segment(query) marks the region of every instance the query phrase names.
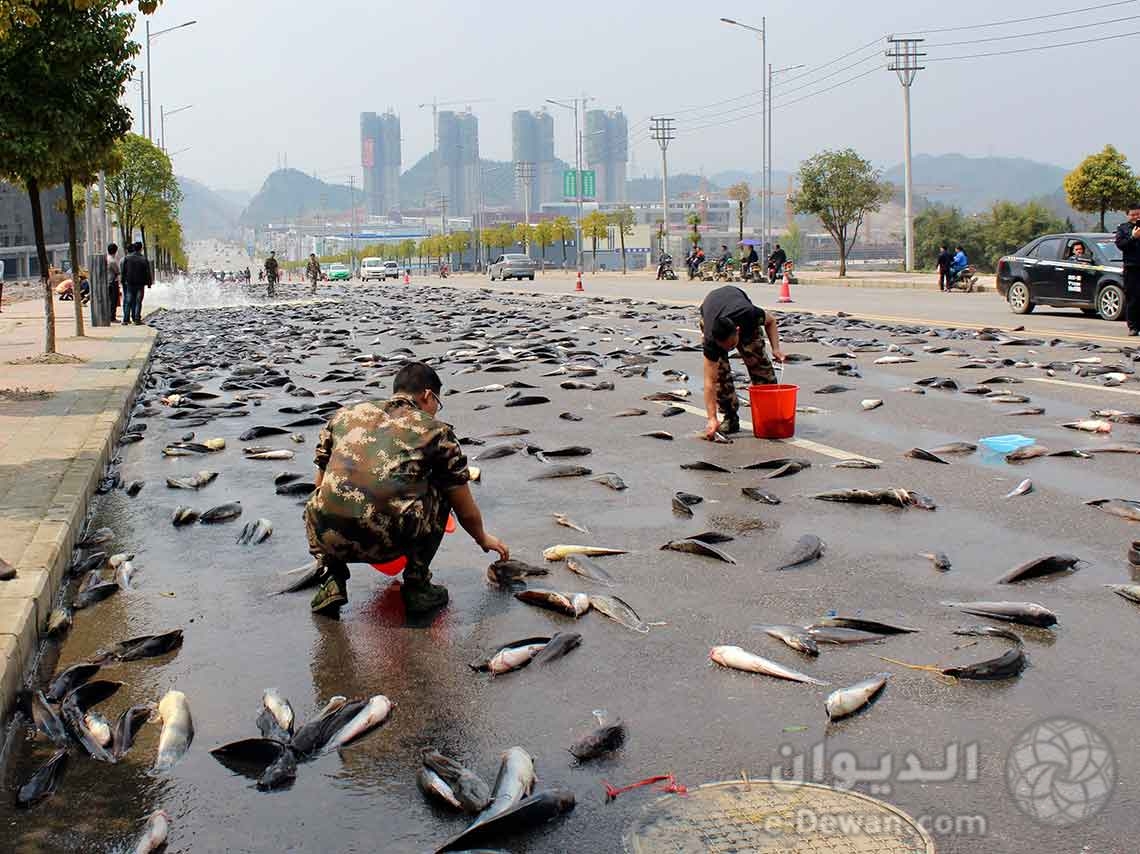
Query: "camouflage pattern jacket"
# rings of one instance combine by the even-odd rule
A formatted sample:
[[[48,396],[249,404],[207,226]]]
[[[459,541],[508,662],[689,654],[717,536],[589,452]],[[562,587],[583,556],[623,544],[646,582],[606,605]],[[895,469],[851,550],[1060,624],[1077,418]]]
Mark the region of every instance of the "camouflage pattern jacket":
[[[451,427],[419,409],[410,396],[398,394],[386,401],[367,401],[339,411],[322,430],[316,447],[315,464],[323,473],[322,484],[309,501],[310,510],[326,518],[356,519],[359,525],[378,532],[384,530],[392,518],[421,511],[421,500],[430,489],[441,493],[469,482],[468,462]]]

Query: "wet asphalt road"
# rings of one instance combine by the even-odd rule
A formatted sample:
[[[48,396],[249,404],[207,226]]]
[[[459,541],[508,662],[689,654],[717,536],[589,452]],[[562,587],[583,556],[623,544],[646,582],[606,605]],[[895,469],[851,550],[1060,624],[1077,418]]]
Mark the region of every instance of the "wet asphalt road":
[[[880,471],[833,469],[834,457],[746,437],[718,447],[693,438],[704,419],[689,413],[666,419],[642,395],[678,386],[660,375],[668,367],[700,377],[699,351],[662,356],[645,378],[622,378],[609,358],[597,378],[615,381],[615,391],[565,391],[533,361],[520,372],[455,374],[458,363],[442,367],[446,391],[520,379],[541,387],[551,404],[504,409],[504,394],[449,394],[442,416],[467,437],[515,424],[538,446],[588,445],[593,472],[617,472],[630,486],[620,493],[585,479],[528,481],[544,464],[524,454],[480,463],[484,481],[473,488],[490,530],[509,542],[514,557],[536,564],[551,544],[585,542],[631,550],[603,564],[621,582],[616,591],[656,627],[640,636],[592,612],[575,621],[519,603],[484,583],[488,560],[461,531],[447,538],[433,568],[453,602],[427,625],[408,625],[395,582],[367,567],[354,567],[349,604],[340,622],[310,616],[307,593],[271,597],[285,571],[308,561],[298,500],[273,494],[273,476],[283,470],[309,472],[317,427],[304,428],[305,445],[277,436],[254,442],[298,451],[293,462],[243,460],[238,434],[253,424],[285,424],[278,407],[303,402],[277,389],[245,418],[217,419],[196,434],[227,439],[227,450],[204,457],[163,458],[160,449],[187,431],[165,414],[150,419],[145,441],[122,448],[122,478],[147,482],[137,499],[118,491],[101,499],[92,525],[116,529],[110,550],[136,552],[137,586],[81,613],[61,650],[45,649],[45,675],[124,637],[182,626],[186,644],[175,656],[106,668],[127,685],[101,708],[108,716],[177,687],[188,695],[197,731],[190,752],[167,776],[149,777],[160,726],[148,724],[121,765],[107,766],[75,756],[57,796],[24,813],[0,804],[0,833],[16,851],[122,851],[147,813],[160,806],[172,814],[171,851],[430,851],[465,825],[426,803],[413,783],[420,749],[432,744],[493,780],[500,752],[516,743],[533,754],[541,786],[575,790],[579,806],[568,818],[502,847],[519,852],[619,851],[624,827],[652,797],[636,791],[605,805],[601,780],[619,785],[669,771],[686,785],[793,770],[795,758],[822,744],[829,755],[850,749],[868,769],[913,752],[929,767],[944,767],[947,747],[978,745],[978,779],[859,781],[856,789],[882,797],[914,816],[985,816],[986,835],[936,834],[939,852],[1128,852],[1139,825],[1134,786],[1140,762],[1132,751],[1135,607],[1101,585],[1132,581],[1124,554],[1136,526],[1081,504],[1100,496],[1134,498],[1140,460],[1134,455],[1039,459],[1016,467],[981,452],[942,466],[902,457],[907,448],[1019,431],[1057,450],[1140,438],[1140,427],[1115,424],[1111,439],[1060,429],[1095,406],[1132,410],[1136,396],[1069,376],[1080,388],[1035,382],[1037,369],[961,370],[962,359],[922,354],[916,364],[875,366],[879,352],[859,355],[862,379],[844,379],[808,363],[789,366],[787,380],[801,385],[800,403],[828,411],[799,417],[797,436],[834,450],[884,460]],[[359,352],[389,354],[404,346],[425,357],[470,344],[455,313],[516,323],[536,336],[560,329],[594,352],[637,347],[636,336],[658,334],[693,342],[694,311],[569,298],[557,301],[392,286],[357,301],[160,314],[165,347],[182,336],[216,351],[217,374],[203,385],[216,391],[235,360],[224,356],[242,334],[284,351],[312,344],[311,334],[281,333],[281,318],[333,317],[323,328],[355,329],[355,349],[311,347],[297,364],[279,364],[301,385],[356,396],[366,385],[319,383],[327,367]],[[386,694],[399,705],[388,725],[345,751],[303,765],[291,790],[264,795],[211,759],[208,748],[254,734],[261,693],[272,686],[289,698],[303,722],[332,695]],[[1004,758],[1023,729],[1057,715],[1093,724],[1113,748],[1119,785],[1098,818],[1075,827],[1053,828],[1024,816],[1007,792]],[[952,629],[972,622],[939,603],[989,599],[1035,600],[1061,614],[1056,630],[1022,629],[1031,666],[1016,680],[954,684],[879,659],[948,665],[990,658],[1008,644],[953,637]],[[723,670],[706,662],[711,645],[735,643],[839,686],[884,669],[894,674],[883,698],[865,714],[826,728],[825,689]],[[807,624],[834,610],[923,628],[876,645],[825,648],[817,660],[806,659],[754,628],[765,623]],[[555,665],[489,678],[466,663],[510,640],[569,628],[584,634],[582,647]],[[986,399],[939,390],[917,397],[895,389],[932,374],[956,377],[963,387],[995,374],[1016,374],[1044,417],[1009,417]],[[234,544],[241,523],[173,529],[168,518],[178,503],[201,508],[241,499],[245,522],[263,516],[274,522],[273,538],[255,547]],[[935,512],[823,503],[806,496],[830,488],[893,486],[915,489],[936,499]],[[597,708],[629,723],[628,745],[612,758],[574,768],[565,747],[589,729]],[[1077,573],[1003,589],[993,579],[1027,558],[1066,551],[1088,561]],[[791,478],[762,482],[760,472],[683,472],[678,464],[703,459],[734,467],[784,455],[805,457],[813,467]],[[737,565],[657,549],[667,540],[713,528],[738,534],[725,548]],[[1051,361],[1089,356],[1070,342],[1026,348],[967,340],[950,342],[974,353]],[[817,533],[829,546],[821,562],[780,573],[772,569],[803,533]],[[9,786],[51,753],[20,730],[6,772]],[[163,480],[207,468],[222,475],[197,494],[167,489]],[[704,496],[692,520],[677,519],[669,506],[676,489]],[[590,591],[591,585],[554,563],[547,587]],[[845,349],[789,340],[783,349],[820,359]],[[862,327],[839,334],[899,343],[914,335]],[[784,501],[773,508],[741,497],[743,486],[763,486]],[[554,525],[553,512],[564,512],[591,529],[589,537]],[[945,551],[954,569],[937,574],[921,551]],[[1037,487],[1028,497],[1003,498],[1025,476]],[[836,381],[856,390],[817,396],[811,391]],[[674,433],[673,443],[637,437],[656,428]],[[611,417],[629,406],[650,410],[638,419]],[[859,400],[883,397],[884,407],[864,413]],[[581,422],[559,420],[562,411],[578,412]],[[700,407],[699,379],[687,383]]]

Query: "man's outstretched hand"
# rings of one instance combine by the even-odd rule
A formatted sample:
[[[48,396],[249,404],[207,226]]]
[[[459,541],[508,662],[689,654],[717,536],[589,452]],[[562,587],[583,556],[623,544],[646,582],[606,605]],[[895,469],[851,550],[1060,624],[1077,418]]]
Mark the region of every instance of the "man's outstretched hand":
[[[485,552],[496,551],[502,560],[508,560],[510,557],[509,547],[495,536],[488,534],[484,534],[483,538],[477,543]]]

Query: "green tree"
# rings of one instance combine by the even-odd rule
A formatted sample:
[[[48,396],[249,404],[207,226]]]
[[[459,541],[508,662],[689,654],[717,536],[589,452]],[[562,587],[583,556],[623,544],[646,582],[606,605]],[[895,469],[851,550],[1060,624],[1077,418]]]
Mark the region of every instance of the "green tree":
[[[600,211],[595,210],[583,218],[582,227],[582,237],[592,239],[592,268],[596,273],[596,264],[597,242],[599,238],[604,238],[608,236],[609,221],[606,215]]]
[[[979,261],[985,253],[985,244],[977,244],[973,241],[975,228],[957,208],[934,205],[917,214],[914,221],[916,265],[921,269],[934,269],[941,246],[952,248],[959,244],[963,245],[970,257]]]
[[[58,11],[86,11],[99,4],[97,0],[0,0],[0,39],[7,37],[12,31],[22,27],[33,27],[41,23],[43,14]],[[127,3],[108,3],[104,5],[111,6],[121,5],[128,6],[137,5],[139,12],[146,15],[152,14],[161,4],[161,0],[137,0],[137,4]]]
[[[699,213],[695,211],[690,213],[685,217],[686,221],[691,227],[690,241],[694,247],[698,245],[700,240],[699,226],[702,220]]]
[[[728,188],[727,195],[729,199],[736,202],[738,207],[738,228],[739,240],[743,241],[744,237],[743,232],[745,215],[751,199],[751,191],[750,186],[746,181],[742,181]]]
[[[569,218],[565,216],[558,216],[552,221],[551,226],[552,234],[554,238],[561,242],[562,246],[563,262],[563,268],[567,263],[567,242],[574,234],[574,228]]]
[[[555,240],[554,230],[551,221],[543,220],[536,224],[534,228],[534,241],[539,245],[541,254],[543,271],[545,268],[545,253],[547,249]]]
[[[508,247],[513,245],[514,237],[514,228],[509,224],[503,223],[493,227],[494,237],[494,241],[493,245],[497,245],[500,249],[500,254],[506,253]]]
[[[488,260],[491,260],[492,250],[495,245],[496,234],[493,227],[484,226],[479,233],[479,239],[486,253]]]
[[[1063,181],[1069,205],[1076,210],[1085,213],[1099,214],[1099,226],[1101,233],[1106,230],[1105,216],[1108,211],[1122,210],[1140,198],[1140,183],[1128,164],[1124,155],[1111,145],[1106,145],[1101,152],[1086,157]]]
[[[123,83],[133,70],[128,61],[138,49],[129,39],[130,17],[116,14],[114,2],[89,2],[79,7],[62,0],[38,0],[30,5],[32,14],[13,13],[13,3],[0,8],[0,27],[5,29],[0,48],[0,174],[27,187],[43,288],[45,326],[44,351],[51,354],[56,349],[54,304],[48,282],[48,260],[44,240],[40,188],[66,182],[65,200],[70,220],[73,271],[78,289],[79,260],[74,228],[74,180],[88,181],[97,169],[108,163],[108,149],[129,122],[129,113],[118,105]],[[82,304],[76,301],[76,333],[83,335]]]
[[[168,156],[147,139],[136,134],[128,134],[116,144],[116,153],[123,166],[118,172],[107,177],[106,184],[108,206],[116,216],[125,240],[132,240],[136,229],[141,231],[146,225],[144,214],[154,215],[169,198],[181,199]]]
[[[513,231],[513,238],[514,242],[522,246],[524,252],[529,255],[529,249],[531,241],[533,237],[533,227],[526,223],[520,222],[515,225]]]
[[[1021,205],[1006,201],[998,201],[981,217],[978,227],[984,238],[984,253],[979,259],[986,270],[994,270],[998,258],[1011,253],[1034,238],[1042,234],[1063,231],[1063,221],[1039,203],[1032,201]]]
[[[449,237],[448,243],[449,252],[458,255],[460,266],[462,263],[462,257],[471,245],[471,233],[466,231],[453,232]]]
[[[625,237],[633,234],[633,227],[636,220],[636,216],[631,206],[625,205],[609,214],[608,220],[615,228],[620,240],[622,260],[622,269],[623,275],[627,274],[627,263],[625,243]]]
[[[797,222],[793,220],[789,225],[786,231],[785,238],[785,250],[789,260],[793,262],[793,265],[798,266],[803,254],[803,231]]]
[[[411,238],[403,240],[400,244],[401,256],[406,259],[407,264],[410,268],[411,263],[416,251],[416,242]]]
[[[881,181],[881,173],[851,148],[838,151],[826,150],[802,162],[798,176],[799,188],[793,196],[792,203],[796,212],[817,216],[837,245],[840,257],[839,277],[845,277],[847,256],[857,240],[860,228],[866,215],[879,210],[891,198],[892,190],[890,185]]]

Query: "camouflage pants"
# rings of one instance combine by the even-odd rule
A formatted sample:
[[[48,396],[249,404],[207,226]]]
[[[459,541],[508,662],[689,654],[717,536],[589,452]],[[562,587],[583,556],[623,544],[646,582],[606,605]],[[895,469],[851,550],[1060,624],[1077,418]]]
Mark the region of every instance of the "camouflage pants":
[[[406,558],[404,581],[425,582],[431,578],[430,565],[442,542],[451,505],[443,493],[431,486],[400,516],[386,518],[387,524],[378,530],[373,526],[366,528],[355,518],[342,518],[321,512],[319,505],[313,499],[305,505],[304,515],[309,551],[335,576],[347,578],[349,573],[347,564],[352,562],[385,563],[402,556]]]
[[[767,385],[776,384],[777,378],[762,335],[758,331],[757,336],[748,341],[740,340],[737,349],[748,372],[751,383],[757,385]],[[717,361],[717,392],[716,397],[719,410],[726,417],[738,417],[739,405],[730,360],[726,357]]]

